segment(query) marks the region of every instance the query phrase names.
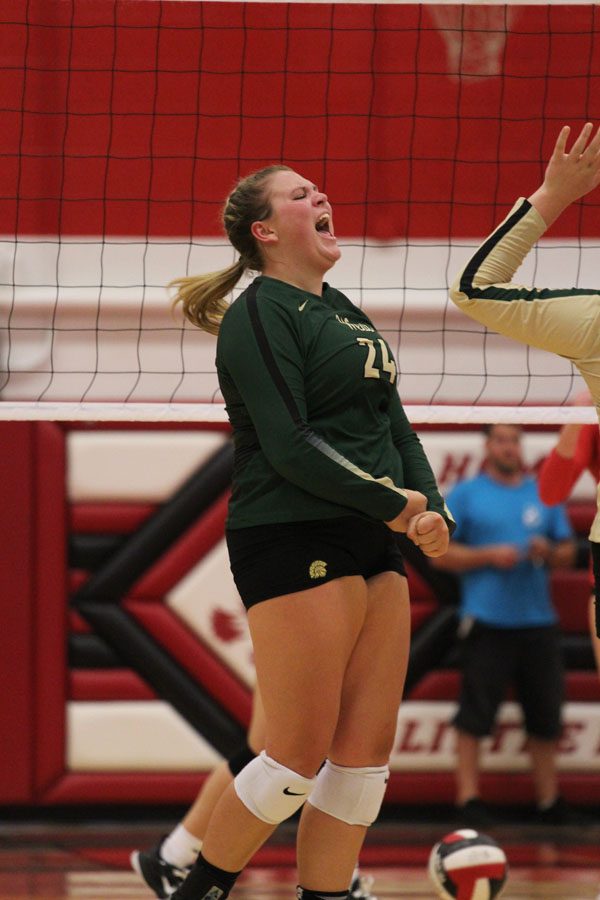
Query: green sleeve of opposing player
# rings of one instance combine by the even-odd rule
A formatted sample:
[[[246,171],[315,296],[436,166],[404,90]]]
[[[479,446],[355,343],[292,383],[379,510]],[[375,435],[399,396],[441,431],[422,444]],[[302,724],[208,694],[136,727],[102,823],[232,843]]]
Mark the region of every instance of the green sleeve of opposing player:
[[[455,522],[439,490],[435,477],[420,440],[409,422],[397,392],[394,392],[389,411],[393,442],[401,457],[404,471],[405,486],[410,489],[419,491],[427,497],[427,509],[441,513],[446,521],[451,533],[455,527]]]
[[[302,351],[299,338],[285,310],[270,307],[268,312],[261,310],[250,292],[248,302],[230,310],[225,317],[219,341],[219,361],[233,381],[257,435],[262,450],[269,463],[280,476],[312,494],[381,520],[390,520],[401,512],[407,501],[405,490],[387,477],[377,477],[355,465],[307,424]]]

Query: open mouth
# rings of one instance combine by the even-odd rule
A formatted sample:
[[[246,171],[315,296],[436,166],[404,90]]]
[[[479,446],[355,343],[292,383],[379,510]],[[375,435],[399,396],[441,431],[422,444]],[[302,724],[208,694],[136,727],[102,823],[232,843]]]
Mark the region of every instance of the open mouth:
[[[315,224],[315,228],[318,233],[328,235],[334,237],[333,231],[331,227],[331,221],[329,213],[323,213],[317,220]]]

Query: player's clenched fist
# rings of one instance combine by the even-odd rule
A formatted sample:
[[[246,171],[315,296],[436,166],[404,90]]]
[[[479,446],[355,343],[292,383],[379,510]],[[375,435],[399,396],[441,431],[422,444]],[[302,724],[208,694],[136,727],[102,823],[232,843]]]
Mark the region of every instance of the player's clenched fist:
[[[449,539],[449,531],[445,520],[439,513],[431,511],[416,514],[410,521],[407,531],[407,536],[426,556],[437,557],[444,555],[448,549]]]

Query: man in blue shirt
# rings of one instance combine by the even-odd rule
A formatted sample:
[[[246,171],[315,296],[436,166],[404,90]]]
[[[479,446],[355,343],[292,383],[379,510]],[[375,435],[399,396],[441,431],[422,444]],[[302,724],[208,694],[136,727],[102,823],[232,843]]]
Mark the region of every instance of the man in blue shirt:
[[[564,693],[564,675],[557,616],[550,599],[549,568],[573,565],[575,553],[572,531],[563,506],[546,507],[539,499],[535,478],[524,474],[521,450],[521,431],[518,426],[499,424],[486,428],[485,461],[480,476],[458,483],[447,498],[457,525],[448,553],[434,565],[458,574],[461,581],[460,627],[463,674],[459,706],[453,721],[457,736],[457,802],[464,825],[487,827],[494,821],[479,797],[479,751],[481,739],[491,733],[500,703],[511,684],[523,711],[540,821],[563,822],[568,812],[559,794],[556,763],[557,742],[561,731],[561,710]]]

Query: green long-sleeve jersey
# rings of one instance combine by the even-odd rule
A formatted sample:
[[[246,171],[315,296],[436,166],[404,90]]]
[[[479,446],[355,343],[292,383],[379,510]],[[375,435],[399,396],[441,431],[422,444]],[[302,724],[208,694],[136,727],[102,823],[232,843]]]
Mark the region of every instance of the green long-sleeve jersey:
[[[380,520],[392,520],[406,505],[406,488],[422,491],[428,498],[428,508],[442,513],[451,526],[454,522],[442,499],[420,442],[407,420],[396,389],[396,366],[389,348],[366,315],[338,291],[325,284],[320,297],[273,278],[260,276],[233,302],[222,320],[217,347],[217,366],[219,381],[232,427],[235,450],[233,485],[227,524],[231,529],[271,523],[320,519],[357,514]]]

